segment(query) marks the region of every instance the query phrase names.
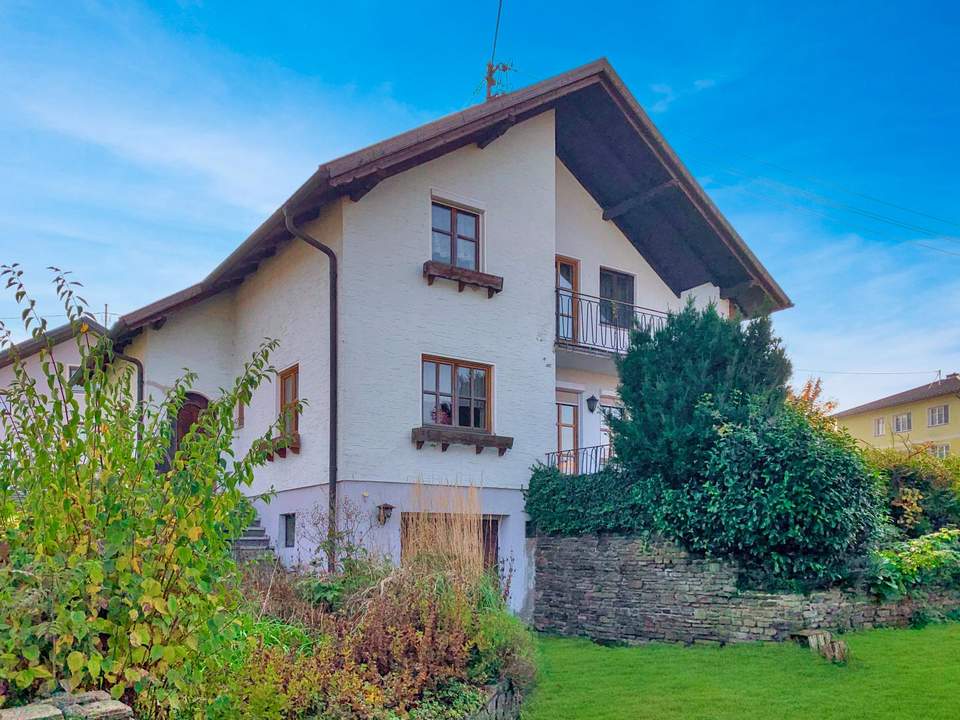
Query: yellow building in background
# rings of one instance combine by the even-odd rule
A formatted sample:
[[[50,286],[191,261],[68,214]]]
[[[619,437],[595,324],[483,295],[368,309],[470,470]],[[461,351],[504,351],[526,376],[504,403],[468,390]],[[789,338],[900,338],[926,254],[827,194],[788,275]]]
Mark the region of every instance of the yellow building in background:
[[[960,374],[952,373],[942,379],[837,413],[833,417],[857,439],[873,447],[905,449],[909,445],[929,443],[931,452],[941,457],[960,453]]]

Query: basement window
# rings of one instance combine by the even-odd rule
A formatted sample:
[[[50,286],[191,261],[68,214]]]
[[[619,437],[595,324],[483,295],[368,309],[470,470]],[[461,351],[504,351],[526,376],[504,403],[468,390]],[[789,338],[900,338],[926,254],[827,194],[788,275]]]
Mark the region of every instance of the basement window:
[[[295,547],[296,524],[296,513],[287,513],[280,516],[281,522],[281,536],[282,544],[284,548],[291,548]]]

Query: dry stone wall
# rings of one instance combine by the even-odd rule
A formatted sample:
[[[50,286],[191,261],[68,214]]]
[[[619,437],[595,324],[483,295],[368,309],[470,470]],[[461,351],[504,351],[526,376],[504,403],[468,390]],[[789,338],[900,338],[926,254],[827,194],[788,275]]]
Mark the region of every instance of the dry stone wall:
[[[133,720],[133,714],[130,707],[111,698],[108,693],[100,691],[91,691],[72,695],[60,694],[24,706],[0,710],[0,720]]]
[[[605,641],[627,642],[660,641],[723,643],[787,639],[791,633],[810,628],[845,630],[907,625],[918,607],[916,600],[882,603],[861,594],[836,590],[817,592],[807,595],[738,591],[736,564],[695,557],[666,543],[651,544],[640,538],[616,535],[592,535],[573,537],[537,537],[534,622],[538,630]],[[926,596],[923,607],[935,606],[945,611],[960,608],[960,594],[943,593]]]

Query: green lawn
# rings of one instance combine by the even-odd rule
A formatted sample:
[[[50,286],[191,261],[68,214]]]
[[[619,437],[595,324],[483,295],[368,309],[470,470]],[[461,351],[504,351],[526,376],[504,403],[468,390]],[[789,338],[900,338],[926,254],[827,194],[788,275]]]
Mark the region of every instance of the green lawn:
[[[525,706],[523,720],[765,720],[960,719],[960,623],[917,630],[879,630],[845,635],[853,656],[847,666],[835,666],[794,644],[742,645],[722,648],[657,644],[627,648],[602,647],[585,640],[541,638],[541,679]]]

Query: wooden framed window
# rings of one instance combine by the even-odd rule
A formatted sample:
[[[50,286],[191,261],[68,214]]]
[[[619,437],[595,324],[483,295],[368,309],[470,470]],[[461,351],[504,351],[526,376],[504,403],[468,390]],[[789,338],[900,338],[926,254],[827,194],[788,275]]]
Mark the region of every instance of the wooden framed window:
[[[620,420],[623,416],[623,408],[610,398],[601,399],[600,408],[600,443],[603,447],[611,445],[612,439],[612,430],[610,426],[610,418]]]
[[[614,325],[621,328],[628,328],[633,324],[635,299],[634,290],[635,284],[633,276],[622,272],[600,268],[600,321],[604,324]]]
[[[432,221],[432,259],[437,262],[477,272],[480,268],[480,219],[478,214],[434,201],[432,205],[431,215]]]
[[[423,355],[422,360],[422,421],[424,425],[443,425],[491,432],[492,428],[492,366],[434,356]]]
[[[928,426],[932,427],[937,426],[945,425],[949,423],[949,406],[945,404],[928,408]]]
[[[289,436],[298,432],[298,410],[297,406],[299,394],[299,366],[295,365],[280,373],[279,379],[280,393],[280,412],[284,433]]]
[[[76,375],[76,381],[71,383],[71,386],[74,394],[85,394],[84,380],[82,376],[78,376],[80,369],[80,365],[68,365],[68,379],[73,379]]]

